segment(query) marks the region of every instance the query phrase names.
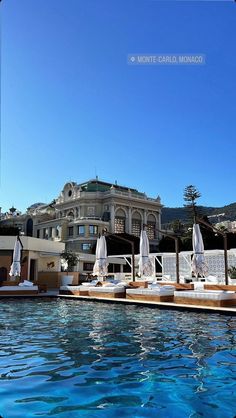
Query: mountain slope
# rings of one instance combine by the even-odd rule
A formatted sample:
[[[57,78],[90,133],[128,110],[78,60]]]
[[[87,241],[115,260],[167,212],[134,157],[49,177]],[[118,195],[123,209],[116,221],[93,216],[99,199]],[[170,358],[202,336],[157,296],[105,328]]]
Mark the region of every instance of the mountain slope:
[[[223,213],[226,215],[213,218],[212,219],[213,222],[219,222],[224,220],[228,220],[232,221],[236,220],[236,203],[231,203],[231,204],[218,208],[201,206],[197,206],[202,216],[203,215],[209,216],[223,214]],[[164,207],[162,210],[162,224],[170,223],[175,220],[179,220],[183,222],[187,222],[189,217],[189,210],[184,207],[180,207],[174,208]]]

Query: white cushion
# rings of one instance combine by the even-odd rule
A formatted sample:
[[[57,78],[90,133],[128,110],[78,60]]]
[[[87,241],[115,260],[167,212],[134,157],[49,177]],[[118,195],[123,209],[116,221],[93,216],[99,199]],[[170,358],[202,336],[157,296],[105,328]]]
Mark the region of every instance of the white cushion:
[[[167,289],[163,288],[164,286],[160,287],[151,289],[142,288],[128,289],[126,291],[127,294],[136,295],[141,295],[166,296],[170,296],[174,295],[174,288],[172,289]]]
[[[175,291],[175,286],[171,285],[162,285],[161,288],[163,289],[167,289]]]
[[[66,286],[60,286],[60,290],[68,290],[72,291],[73,290],[77,291],[81,289],[84,290],[85,290],[85,287],[83,286],[70,286],[64,285]]]
[[[0,292],[3,291],[14,291],[12,290],[17,291],[15,290],[19,291],[34,290],[38,290],[38,286],[34,286],[34,285],[32,286],[19,286],[21,287],[17,286],[1,286],[0,288]]]
[[[82,286],[91,287],[96,286],[96,285],[98,282],[98,280],[94,280],[90,282],[82,282]]]
[[[98,287],[90,288],[90,291],[94,292],[103,293],[123,293],[125,292],[125,288],[122,286],[109,286],[102,287],[104,286],[100,286]]]
[[[125,287],[129,286],[128,282],[122,281],[121,280],[118,284],[118,286],[122,286]]]
[[[33,286],[33,282],[26,280],[22,281],[24,282],[20,282],[18,286],[22,287],[29,286],[27,287],[32,287]]]
[[[150,283],[149,285],[148,283],[148,288],[151,289],[155,289],[160,288],[160,285],[157,283]]]
[[[118,279],[109,279],[104,283],[110,283],[108,284],[116,285],[120,283],[120,280]]]
[[[197,290],[193,291],[175,291],[174,294],[175,297],[180,297],[197,299],[214,300],[221,300],[236,299],[236,293],[232,291],[224,291],[212,290],[200,291]]]
[[[153,283],[155,284],[150,284],[148,285],[148,289],[154,289],[152,290],[156,289],[154,290],[162,289],[163,292],[164,289],[169,290],[175,291],[175,286],[171,285],[161,285],[157,284]]]

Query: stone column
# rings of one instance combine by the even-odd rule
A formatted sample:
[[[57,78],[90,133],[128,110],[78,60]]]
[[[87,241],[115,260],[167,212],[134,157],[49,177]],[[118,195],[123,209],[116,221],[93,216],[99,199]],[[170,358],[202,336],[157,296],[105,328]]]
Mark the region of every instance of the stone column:
[[[113,233],[114,233],[115,229],[115,208],[114,204],[111,204],[110,207],[110,232]]]
[[[157,219],[158,217],[157,224],[157,228],[161,230],[161,215],[159,211],[158,214]],[[158,232],[156,237],[160,240],[160,233]]]
[[[61,239],[62,237],[62,229],[61,224],[58,229],[58,238]]]
[[[54,240],[56,236],[56,228],[54,227],[52,227],[52,239]]]
[[[126,231],[130,234],[132,234],[132,209],[130,206],[128,209],[128,231]]]
[[[143,224],[145,224],[146,226],[147,222],[147,212],[148,211],[144,210],[143,217]]]

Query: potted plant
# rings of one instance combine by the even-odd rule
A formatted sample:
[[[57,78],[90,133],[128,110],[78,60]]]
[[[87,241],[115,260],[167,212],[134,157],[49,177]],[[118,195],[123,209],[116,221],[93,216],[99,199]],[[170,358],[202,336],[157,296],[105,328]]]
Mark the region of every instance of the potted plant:
[[[71,285],[73,281],[73,275],[68,275],[68,271],[72,271],[73,267],[76,266],[79,260],[78,256],[74,253],[72,251],[68,251],[64,250],[60,255],[62,261],[62,265],[67,274],[66,276],[62,276],[62,285]]]
[[[230,266],[228,270],[228,273],[231,279],[236,280],[236,266]]]

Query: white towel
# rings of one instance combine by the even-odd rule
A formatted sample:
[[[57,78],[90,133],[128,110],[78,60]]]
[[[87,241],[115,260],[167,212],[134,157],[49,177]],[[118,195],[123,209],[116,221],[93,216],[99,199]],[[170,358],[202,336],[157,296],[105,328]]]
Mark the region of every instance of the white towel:
[[[25,280],[21,283],[20,282],[18,286],[23,286],[21,287],[30,286],[28,287],[33,286],[35,285],[30,281],[26,280]]]

